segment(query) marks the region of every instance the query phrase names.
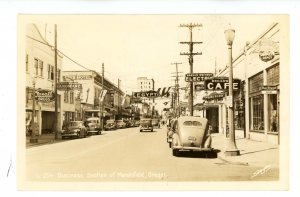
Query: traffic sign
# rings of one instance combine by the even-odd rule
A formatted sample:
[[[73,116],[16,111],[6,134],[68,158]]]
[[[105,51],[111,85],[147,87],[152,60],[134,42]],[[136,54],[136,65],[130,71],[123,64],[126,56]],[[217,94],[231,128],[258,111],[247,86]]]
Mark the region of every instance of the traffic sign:
[[[186,73],[185,80],[187,82],[200,82],[210,78],[213,77],[213,73],[188,73],[187,75]]]
[[[222,77],[223,78],[217,78],[209,79],[205,80],[204,87],[205,85],[205,90],[228,90],[229,88],[229,81],[227,77],[226,78]],[[238,79],[233,79],[233,90],[239,90],[240,86],[240,80]]]

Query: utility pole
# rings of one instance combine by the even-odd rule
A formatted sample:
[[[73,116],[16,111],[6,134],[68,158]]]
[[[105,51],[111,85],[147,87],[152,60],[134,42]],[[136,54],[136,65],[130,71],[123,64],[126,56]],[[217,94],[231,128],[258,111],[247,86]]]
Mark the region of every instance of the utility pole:
[[[152,110],[152,119],[155,113],[155,97],[153,97],[153,101]],[[153,78],[152,77],[152,82],[153,88],[152,86],[153,90],[154,92],[155,90],[155,84],[154,86],[155,82]]]
[[[101,106],[101,127],[102,131],[104,130],[103,125],[104,127],[104,121],[103,123],[104,119],[104,116],[103,118],[104,113],[102,112],[104,112],[104,96],[102,96],[103,98],[100,99],[102,99]],[[101,76],[102,82],[102,95],[104,94],[104,63],[102,63],[102,78]]]
[[[120,113],[122,113],[122,109],[120,107],[120,85],[121,81],[122,80],[118,79],[118,109],[119,119],[121,117]]]
[[[190,32],[190,41],[188,42],[180,42],[180,44],[188,44],[189,46],[189,52],[184,52],[179,54],[182,55],[188,55],[189,57],[190,70],[190,74],[193,74],[193,56],[196,55],[202,55],[202,52],[197,52],[193,53],[193,48],[194,44],[201,44],[204,42],[193,42],[192,36],[192,32],[193,28],[198,27],[202,27],[202,24],[195,24],[189,23],[191,24],[180,24],[180,27],[185,27],[189,28]],[[191,80],[190,85],[189,103],[190,107],[190,115],[193,116],[193,83]]]
[[[54,127],[55,139],[56,141],[59,137],[58,130],[58,102],[57,85],[58,80],[57,77],[57,26],[55,23],[55,28],[54,45],[54,65],[55,69],[54,82],[54,87],[55,105],[54,122]]]
[[[175,80],[175,88],[177,99],[178,117],[179,117],[181,113],[180,103],[179,98],[179,77],[183,77],[178,75],[179,73],[183,73],[182,72],[178,72],[178,64],[183,64],[180,62],[181,63],[174,62],[176,63],[171,63],[171,65],[176,65],[176,72],[171,74],[176,74],[176,76],[172,76],[172,77],[176,77]]]

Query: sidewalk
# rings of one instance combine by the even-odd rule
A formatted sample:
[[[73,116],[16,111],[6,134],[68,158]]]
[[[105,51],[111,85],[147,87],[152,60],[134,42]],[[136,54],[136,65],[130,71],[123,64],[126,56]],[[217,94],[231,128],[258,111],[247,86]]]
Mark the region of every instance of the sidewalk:
[[[53,133],[49,134],[43,134],[39,136],[37,136],[38,140],[38,142],[36,143],[31,143],[29,142],[30,136],[27,136],[26,139],[26,148],[36,146],[47,144],[50,144],[59,142],[63,141],[61,139],[55,140],[55,137]]]
[[[235,165],[241,165],[264,166],[272,166],[272,168],[279,168],[279,145],[270,144],[263,142],[254,141],[249,139],[241,138],[236,138],[236,144],[239,151],[240,149],[240,156],[225,156],[224,152],[225,150],[225,138],[223,134],[212,134],[212,148],[222,151],[218,153],[218,158],[225,163],[229,163]]]

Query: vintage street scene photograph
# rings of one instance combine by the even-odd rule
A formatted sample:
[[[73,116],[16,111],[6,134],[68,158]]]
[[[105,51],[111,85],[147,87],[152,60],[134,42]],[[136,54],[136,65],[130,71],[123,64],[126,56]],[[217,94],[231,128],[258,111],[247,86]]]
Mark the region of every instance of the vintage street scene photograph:
[[[165,189],[176,182],[201,184],[207,182],[217,182],[221,185],[226,182],[245,183],[243,189],[248,184],[258,184],[258,188],[275,185],[272,189],[281,188],[283,181],[288,179],[288,173],[289,99],[289,15],[229,15],[213,14],[133,15],[127,14],[65,15],[20,15],[18,17],[18,93],[18,177],[21,188],[33,188],[39,184],[90,183],[141,183],[145,185],[155,183],[163,184]],[[38,189],[48,189],[42,186]]]

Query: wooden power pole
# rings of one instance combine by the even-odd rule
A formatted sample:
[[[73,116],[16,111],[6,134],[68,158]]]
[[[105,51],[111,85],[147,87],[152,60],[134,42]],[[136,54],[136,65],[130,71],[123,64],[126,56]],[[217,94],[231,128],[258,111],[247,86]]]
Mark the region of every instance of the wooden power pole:
[[[204,42],[193,42],[192,36],[192,32],[193,28],[198,27],[202,27],[202,24],[195,24],[189,23],[191,24],[180,24],[180,27],[185,27],[189,28],[190,34],[190,41],[186,42],[180,42],[180,44],[188,44],[189,46],[189,52],[184,52],[179,54],[182,55],[188,55],[189,57],[190,70],[190,74],[193,74],[193,56],[196,55],[202,55],[202,52],[197,52],[193,53],[193,48],[194,44],[201,44]],[[193,116],[193,83],[191,80],[190,85],[189,103],[190,107],[190,115]]]

